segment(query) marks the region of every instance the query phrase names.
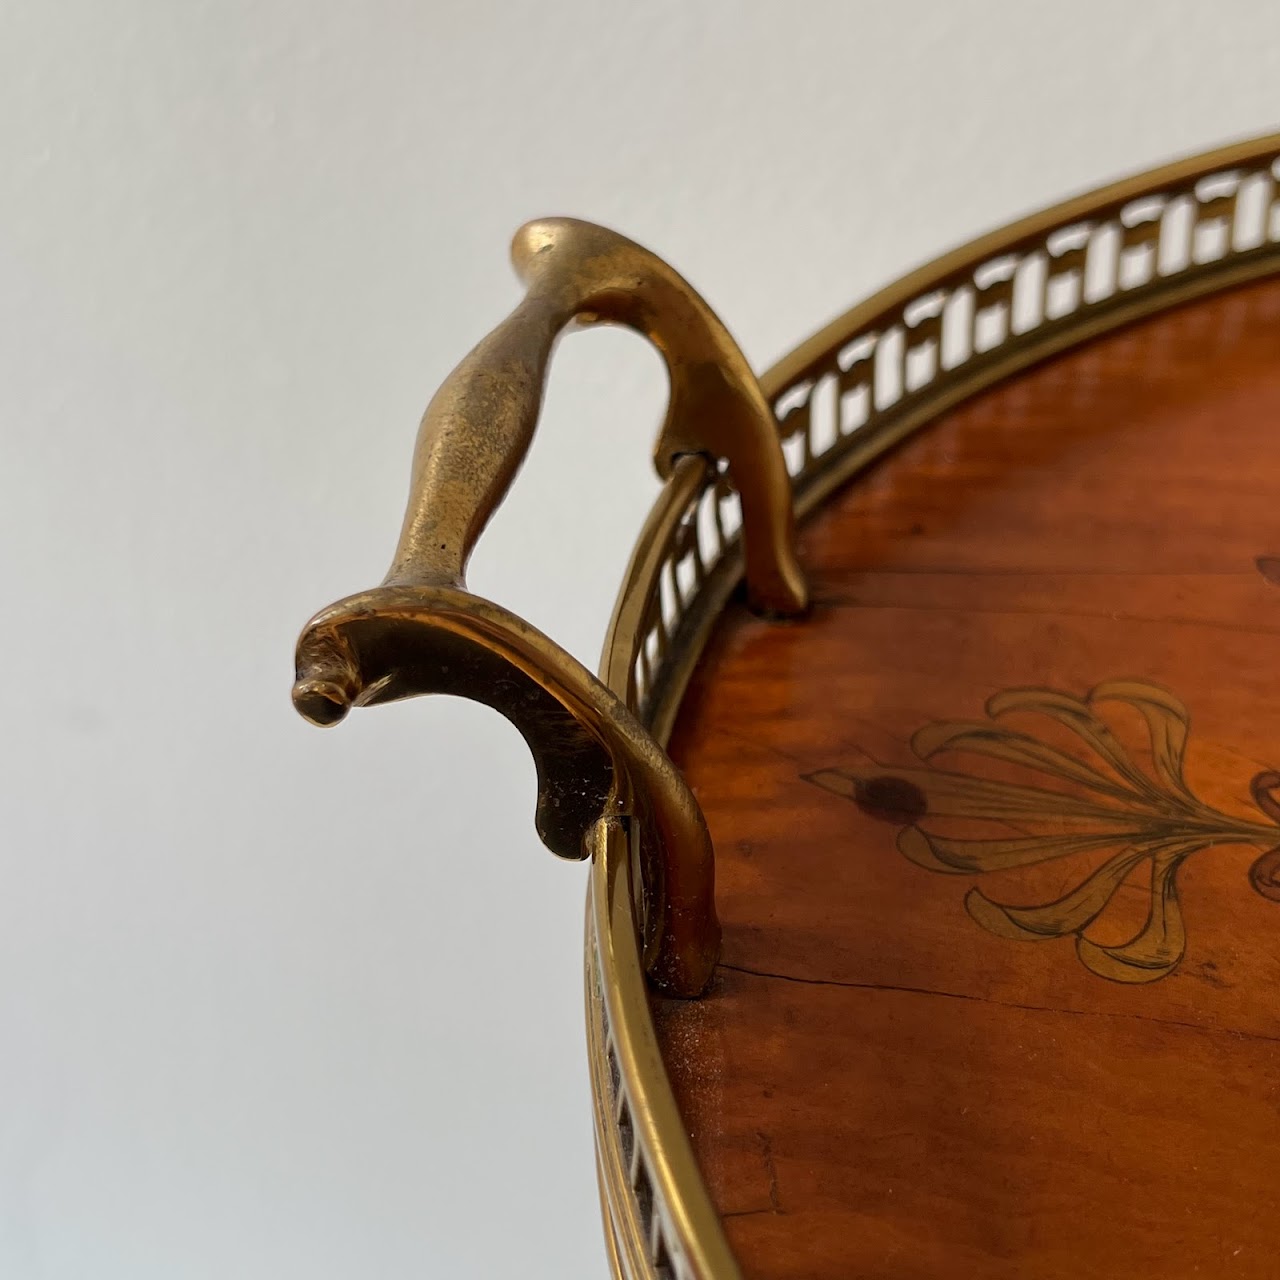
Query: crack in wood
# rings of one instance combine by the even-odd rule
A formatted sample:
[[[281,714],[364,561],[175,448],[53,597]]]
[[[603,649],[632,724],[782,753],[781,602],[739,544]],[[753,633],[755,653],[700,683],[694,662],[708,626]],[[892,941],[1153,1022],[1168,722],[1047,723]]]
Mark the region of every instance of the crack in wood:
[[[1280,1043],[1280,1036],[1234,1028],[1214,1027],[1187,1021],[1141,1014],[1098,1010],[1085,1010],[1005,1001],[967,993],[904,985],[804,977],[766,971],[720,961],[718,968],[764,979],[810,985],[928,996],[944,999],[967,1001],[999,1007],[1077,1017],[1100,1018],[1153,1023],[1159,1025],[1179,1027],[1213,1036],[1226,1036],[1269,1043]]]

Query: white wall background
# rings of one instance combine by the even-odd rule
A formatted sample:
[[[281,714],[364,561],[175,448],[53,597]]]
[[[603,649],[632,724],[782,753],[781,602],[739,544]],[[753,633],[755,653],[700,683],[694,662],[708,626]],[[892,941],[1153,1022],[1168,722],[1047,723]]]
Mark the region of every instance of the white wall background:
[[[0,662],[6,675],[0,741],[0,1276],[10,1280],[245,1280],[602,1275],[579,991],[583,870],[553,861],[532,834],[533,773],[518,737],[491,712],[442,698],[360,713],[327,735],[305,726],[289,707],[292,640],[313,609],[381,578],[397,535],[417,417],[440,378],[518,296],[504,256],[510,232],[529,216],[566,212],[612,224],[669,256],[718,308],[760,366],[872,288],[954,242],[1084,186],[1280,123],[1280,6],[1273,0],[1018,0],[803,3],[545,1],[537,5],[379,0],[0,0]],[[472,584],[528,616],[592,665],[628,548],[655,489],[646,460],[665,391],[657,357],[629,334],[574,337],[560,352],[540,438],[518,487],[474,560]]]

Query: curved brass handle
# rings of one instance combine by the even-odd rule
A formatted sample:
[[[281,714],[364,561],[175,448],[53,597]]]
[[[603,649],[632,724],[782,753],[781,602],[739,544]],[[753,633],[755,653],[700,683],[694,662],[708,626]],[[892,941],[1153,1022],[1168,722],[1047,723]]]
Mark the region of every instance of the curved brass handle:
[[[665,359],[670,379],[669,408],[655,451],[656,466],[665,479],[679,454],[700,452],[727,461],[729,477],[742,496],[747,588],[756,607],[779,616],[803,612],[807,599],[804,578],[795,559],[791,490],[773,416],[739,347],[701,297],[666,263],[629,239],[590,223],[563,218],[527,223],[514,237],[511,256],[528,293],[522,303],[459,364],[431,401],[422,420],[414,459],[410,501],[388,583],[463,583],[470,552],[522,463],[536,426],[548,364],[557,336],[574,322],[625,324],[648,337]]]
[[[536,425],[547,365],[557,335],[572,322],[617,321],[645,333],[663,354],[671,377],[671,399],[655,460],[664,475],[682,453],[697,452],[724,459],[742,498],[744,548],[749,591],[758,608],[791,615],[806,607],[806,587],[794,556],[791,493],[775,422],[741,352],[707,305],[669,266],[631,241],[592,224],[557,218],[528,224],[516,235],[512,256],[529,289],[524,300],[452,373],[429,404],[419,431],[408,510],[393,565],[382,586],[339,601],[311,619],[299,640],[293,699],[300,714],[318,725],[335,724],[352,707],[433,692],[451,692],[492,705],[514,723],[531,747],[539,777],[536,825],[546,846],[565,858],[585,858],[589,833],[598,822],[622,819],[637,825],[646,971],[659,988],[681,997],[701,993],[712,975],[719,945],[711,841],[698,804],[674,765],[622,701],[559,646],[513,614],[466,591],[464,570],[475,543],[520,465]]]

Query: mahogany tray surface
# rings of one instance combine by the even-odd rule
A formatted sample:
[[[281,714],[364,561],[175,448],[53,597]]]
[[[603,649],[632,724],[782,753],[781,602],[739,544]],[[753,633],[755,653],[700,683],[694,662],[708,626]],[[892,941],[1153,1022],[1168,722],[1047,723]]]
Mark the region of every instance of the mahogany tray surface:
[[[708,998],[653,1003],[665,1060],[704,1175],[747,1280],[854,1277],[1026,1280],[1275,1276],[1280,1200],[1280,854],[1280,702],[1274,695],[1280,622],[1280,282],[1271,280],[1173,310],[1041,365],[939,419],[843,489],[803,525],[800,548],[816,603],[802,624],[770,624],[731,604],[696,670],[669,748],[702,803],[715,843],[724,955]]]

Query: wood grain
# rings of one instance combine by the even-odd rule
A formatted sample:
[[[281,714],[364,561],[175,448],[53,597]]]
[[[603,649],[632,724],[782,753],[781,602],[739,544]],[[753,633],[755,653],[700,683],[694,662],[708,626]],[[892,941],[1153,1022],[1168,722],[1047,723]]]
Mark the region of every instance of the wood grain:
[[[712,1194],[749,1280],[837,1277],[1026,1280],[1275,1276],[1280,1222],[1280,905],[1249,880],[1277,821],[1250,783],[1280,768],[1280,464],[1280,283],[1272,281],[1175,311],[1046,364],[945,417],[841,492],[801,532],[817,604],[804,624],[770,626],[731,606],[694,678],[670,748],[703,804],[717,849],[724,960],[706,1001],[654,1003],[666,1060]],[[1253,835],[1232,844],[1203,824],[1173,883],[1186,947],[1167,968],[1112,982],[1081,963],[1074,933],[1030,943],[994,934],[965,909],[970,889],[1019,906],[1058,900],[1128,846],[1119,834],[1111,847],[997,871],[945,874],[910,861],[898,847],[905,830],[994,839],[991,812],[941,813],[939,771],[968,778],[1083,796],[1077,784],[981,754],[951,752],[924,762],[910,744],[919,729],[945,721],[987,722],[987,701],[1004,690],[1033,687],[1079,698],[1113,679],[1166,691],[1190,720],[1178,766],[1195,801]],[[1084,933],[1105,945],[1124,943],[1152,913],[1155,859],[1139,864]],[[1162,800],[1158,743],[1135,705],[1111,702],[1097,712]],[[1047,717],[1016,713],[1001,722],[1111,776],[1075,735]],[[868,803],[867,779],[921,777],[922,808]],[[1003,822],[1008,839],[1075,831],[1055,798],[1043,812]],[[854,780],[847,795],[813,781],[826,770]],[[1171,800],[1168,822],[1190,822]]]

